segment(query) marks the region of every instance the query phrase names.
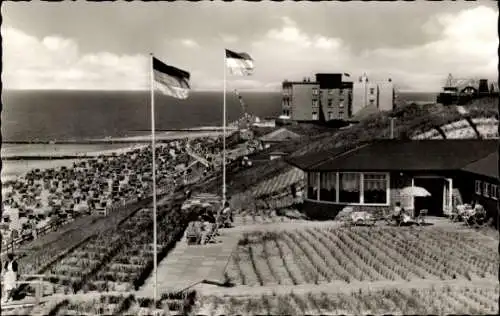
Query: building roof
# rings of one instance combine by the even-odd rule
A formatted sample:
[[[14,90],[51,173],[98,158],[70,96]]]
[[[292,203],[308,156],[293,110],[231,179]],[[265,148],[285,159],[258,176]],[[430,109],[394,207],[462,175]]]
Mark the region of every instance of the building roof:
[[[462,170],[476,174],[482,175],[484,176],[498,178],[499,176],[499,172],[498,168],[499,158],[498,151],[496,151],[481,159],[475,161],[469,164],[462,168]]]
[[[285,81],[284,83],[283,81],[283,86],[300,85],[319,85],[319,83],[314,81]]]
[[[497,150],[498,140],[395,140],[387,140],[377,141],[363,145],[351,150],[325,151],[287,159],[289,163],[305,171],[338,171],[342,170],[359,171],[389,171],[393,170],[408,171],[425,171],[458,170],[477,160],[481,159]]]
[[[295,139],[301,137],[300,135],[289,130],[285,128],[281,128],[272,132],[261,137],[260,138],[261,141],[268,142],[280,142],[287,141],[293,139]]]

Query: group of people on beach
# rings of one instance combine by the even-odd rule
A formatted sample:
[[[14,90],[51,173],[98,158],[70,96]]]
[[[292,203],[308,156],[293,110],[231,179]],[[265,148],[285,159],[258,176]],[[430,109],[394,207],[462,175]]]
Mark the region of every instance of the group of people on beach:
[[[101,209],[109,209],[114,205],[120,205],[132,199],[140,199],[152,193],[151,146],[107,156],[103,155],[74,163],[72,168],[64,167],[41,170],[37,169],[32,170],[22,177],[3,184],[3,192],[2,241],[8,243],[12,236],[11,232],[14,228],[20,236],[38,238],[37,232],[49,225],[55,226],[69,219]],[[195,175],[192,168],[187,168],[190,158],[186,152],[186,147],[190,146],[191,150],[210,161],[221,152],[221,140],[209,138],[187,140],[183,139],[161,144],[156,148],[157,160],[157,187],[164,188],[187,181],[194,176],[202,176],[215,167],[211,163],[208,167],[200,166],[202,170]],[[13,225],[14,218],[18,222]]]

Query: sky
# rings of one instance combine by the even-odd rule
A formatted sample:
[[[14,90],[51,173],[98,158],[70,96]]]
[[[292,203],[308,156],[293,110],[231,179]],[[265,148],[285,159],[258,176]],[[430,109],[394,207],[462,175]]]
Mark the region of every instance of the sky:
[[[438,92],[451,72],[455,78],[485,78],[498,80],[498,8],[496,2],[484,0],[475,2],[371,2],[231,2],[123,2],[101,3],[79,1],[54,3],[30,2],[3,2],[1,32],[3,40],[2,80],[5,89],[141,90],[149,87],[149,52],[168,64],[190,72],[192,89],[197,90],[223,90],[224,48],[250,54],[255,62],[255,72],[251,77],[227,77],[227,87],[243,90],[279,91],[283,80],[301,80],[318,72],[349,73],[354,80],[366,72],[371,81],[392,79],[400,90]]]

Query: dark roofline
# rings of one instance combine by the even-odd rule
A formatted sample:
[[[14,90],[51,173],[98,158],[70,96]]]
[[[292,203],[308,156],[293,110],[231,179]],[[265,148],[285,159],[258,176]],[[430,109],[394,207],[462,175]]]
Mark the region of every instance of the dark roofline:
[[[314,84],[319,85],[319,83],[314,81],[307,82],[306,80],[306,82],[298,81],[286,81],[288,82],[283,82],[283,86],[290,85],[294,85],[305,84],[303,85]]]
[[[488,155],[470,162],[466,165],[461,168],[461,171],[477,175],[484,177],[488,177],[494,179],[495,179],[499,182],[498,168],[499,164],[498,160],[499,154],[497,148],[497,152],[493,152]],[[486,167],[487,171],[483,170],[477,170],[476,165],[484,162],[488,163],[490,159],[494,160],[496,164],[492,169],[496,169],[492,172],[497,174],[490,174],[492,166],[488,164]]]
[[[361,149],[368,146],[372,145],[372,143],[367,143],[363,144],[360,144],[360,145],[350,149],[347,149],[347,150],[343,152],[338,154],[334,154],[333,156],[328,157],[322,161],[316,163],[308,167],[308,168],[313,169],[329,160],[333,160],[349,154],[353,152]]]
[[[293,166],[305,171],[349,170],[404,170],[409,171],[413,170],[417,171],[428,170],[435,168],[442,171],[447,170],[459,170],[470,164],[474,161],[483,159],[487,156],[491,154],[493,150],[498,150],[496,146],[491,146],[498,143],[495,140],[401,140],[379,139],[371,142],[358,143],[353,149],[351,146],[344,146],[344,151],[342,148],[320,151],[307,154],[286,159],[286,162]],[[445,148],[448,148],[456,152],[460,151],[461,146],[471,146],[480,152],[468,152],[464,157],[452,158],[458,156],[448,155],[446,159],[454,159],[448,164],[441,160],[436,160],[429,155],[429,166],[425,162],[427,156],[422,150],[426,151],[438,148],[437,154]],[[371,160],[370,155],[381,155],[385,147],[387,150],[387,161],[383,160],[379,160],[375,161]],[[416,154],[414,163],[407,155],[398,153],[407,153],[406,149]],[[394,168],[391,168],[391,159],[396,159]],[[420,153],[418,148],[421,148]],[[366,161],[367,158],[370,162]]]

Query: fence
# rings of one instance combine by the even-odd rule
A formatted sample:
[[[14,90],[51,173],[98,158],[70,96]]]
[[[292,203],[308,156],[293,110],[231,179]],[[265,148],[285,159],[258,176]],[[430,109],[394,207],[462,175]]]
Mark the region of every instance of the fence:
[[[10,238],[6,239],[2,241],[2,250],[1,254],[5,254],[15,246],[19,245],[34,238],[34,234],[31,233],[27,234],[23,234],[19,237],[14,239]],[[73,221],[75,218],[70,218],[72,219],[59,220],[51,222],[47,225],[41,228],[35,229],[37,237],[43,236],[49,232],[54,230],[61,226],[65,225]]]
[[[34,234],[35,236],[40,237],[46,234],[51,231],[55,230],[59,227],[67,224],[74,221],[75,217],[72,218],[61,220],[52,221],[47,225],[43,227],[36,230],[36,234],[31,233],[27,234],[24,234],[19,237],[12,240],[12,238],[2,239],[2,251],[1,253],[2,255],[6,253],[14,247],[19,245],[34,238]],[[104,209],[95,209],[91,211],[91,214],[103,216],[107,216],[111,212],[113,212],[120,208],[139,202],[139,198],[135,197],[127,200],[117,202],[110,206]],[[158,196],[164,195],[170,192],[170,188],[156,190]],[[148,195],[142,198],[142,201],[152,197],[152,194],[148,194]]]
[[[16,281],[16,287],[14,291],[19,293],[20,289],[19,285],[30,285],[34,286],[35,294],[35,304],[39,304],[41,300],[44,295],[44,285],[51,282],[43,280],[51,277],[51,275],[35,274],[29,275],[23,275],[20,277],[28,279],[26,280],[20,280]],[[4,282],[1,282],[3,289]],[[6,304],[2,304],[2,308]],[[2,297],[4,294],[2,292]]]

